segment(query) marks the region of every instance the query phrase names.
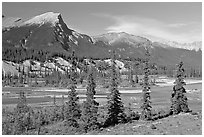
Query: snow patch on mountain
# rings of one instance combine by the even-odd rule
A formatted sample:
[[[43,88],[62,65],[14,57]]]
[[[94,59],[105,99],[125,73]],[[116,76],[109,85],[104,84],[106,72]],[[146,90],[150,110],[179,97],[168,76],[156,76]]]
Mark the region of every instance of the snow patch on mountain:
[[[24,22],[22,25],[29,25],[38,24],[43,25],[41,24],[49,23],[54,26],[58,21],[59,23],[59,18],[58,18],[60,15],[60,13],[47,12],[47,13],[42,14],[34,17],[29,20]]]
[[[136,46],[134,45],[140,46],[142,44],[146,45],[144,44],[147,43],[152,43],[149,40],[143,37],[133,35],[123,32],[115,33],[114,31],[113,33],[109,33],[96,36],[93,36],[93,38],[95,42],[98,41],[102,41],[107,44],[110,45],[114,44],[115,43],[119,43],[117,42],[122,43],[120,42],[126,43],[130,45]]]
[[[119,70],[123,72],[125,71],[129,71],[123,66],[125,66],[124,63],[118,60],[115,60],[116,65]],[[103,60],[110,65],[112,65],[112,63],[111,59],[106,59],[108,60]]]
[[[74,44],[78,46],[78,41],[74,39],[72,35],[69,35],[69,40],[73,42],[74,42]]]
[[[181,48],[189,50],[193,50],[197,51],[202,50],[202,42],[200,41],[198,41],[190,43],[180,43],[173,41],[164,41],[166,42],[162,42],[165,44],[175,48]]]
[[[22,19],[17,17],[6,17],[2,18],[2,29],[14,27],[21,23],[22,21]]]
[[[68,66],[66,67],[71,68],[72,65],[70,65],[72,64],[60,57],[57,57],[55,60],[56,60],[56,62],[63,66]]]
[[[202,41],[196,41],[189,43],[184,43],[173,41],[172,41],[165,39],[149,35],[142,35],[145,37],[149,39],[153,42],[157,42],[162,44],[160,46],[164,47],[165,48],[171,47],[172,48],[180,48],[182,49],[193,50],[197,51],[202,50]]]
[[[2,73],[5,74],[18,75],[19,74],[17,69],[16,71],[16,67],[11,64],[13,63],[9,63],[5,61],[2,61]]]
[[[79,36],[81,38],[83,38],[83,36],[77,32],[76,31],[72,31],[72,35],[74,35],[78,40]]]

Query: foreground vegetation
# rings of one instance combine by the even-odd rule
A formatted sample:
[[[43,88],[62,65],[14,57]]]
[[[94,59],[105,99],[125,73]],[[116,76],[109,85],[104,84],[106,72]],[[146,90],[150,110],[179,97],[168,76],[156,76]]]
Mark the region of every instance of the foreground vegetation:
[[[62,105],[60,106],[56,104],[55,97],[53,102],[54,106],[49,108],[40,109],[32,108],[27,105],[26,98],[22,90],[19,94],[19,101],[14,111],[3,110],[3,122],[2,124],[3,134],[56,134],[60,133],[67,134],[80,134],[100,132],[103,133],[104,129],[116,128],[120,125],[130,125],[136,121],[141,122],[153,121],[161,119],[168,117],[173,114],[174,115],[178,114],[182,112],[190,112],[193,114],[198,115],[198,113],[192,113],[188,107],[187,98],[183,89],[183,73],[182,62],[178,65],[177,74],[176,86],[174,92],[173,91],[174,96],[172,98],[172,105],[171,109],[167,110],[153,111],[150,100],[150,93],[148,92],[150,89],[148,76],[149,74],[149,61],[147,56],[144,69],[145,74],[143,84],[143,99],[141,100],[142,106],[141,105],[142,113],[135,111],[132,108],[130,103],[126,108],[121,100],[120,94],[118,90],[118,83],[119,81],[117,71],[115,65],[115,55],[112,59],[111,74],[110,86],[109,84],[110,93],[107,98],[108,100],[106,105],[101,106],[94,98],[96,85],[93,73],[93,70],[91,66],[88,69],[88,80],[87,87],[86,100],[81,104],[79,103],[79,99],[76,92],[76,79],[77,75],[76,70],[76,59],[73,53],[72,59],[72,66],[71,71],[69,76],[70,80],[70,85],[68,88],[72,91],[69,91],[68,96],[68,102],[64,102],[62,98]],[[60,127],[54,132],[49,130],[55,127]],[[156,129],[155,125],[150,125],[151,129]]]

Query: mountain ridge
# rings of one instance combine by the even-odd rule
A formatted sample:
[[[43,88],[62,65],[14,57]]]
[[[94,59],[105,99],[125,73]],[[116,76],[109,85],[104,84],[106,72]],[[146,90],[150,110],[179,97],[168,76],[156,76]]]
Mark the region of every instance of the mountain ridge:
[[[93,36],[92,36],[95,40],[96,41],[101,41],[105,42],[105,43],[110,45],[114,43],[114,42],[119,40],[119,39],[124,42],[129,43],[133,45],[139,41],[139,38],[142,39],[149,41],[151,41],[151,43],[156,42],[160,42],[158,43],[164,44],[163,47],[167,47],[180,48],[190,50],[194,50],[199,51],[197,50],[202,50],[202,41],[194,41],[190,43],[181,43],[174,41],[162,40],[164,39],[156,40],[152,40],[147,37],[143,36],[138,36],[131,34],[129,34],[125,32],[110,32],[112,33],[107,33],[99,35]],[[124,39],[124,37],[127,40],[126,42]],[[165,45],[167,46],[164,46]]]
[[[115,50],[120,58],[143,58],[145,51],[146,47],[148,46],[152,55],[152,60],[157,63],[164,64],[175,64],[184,53],[188,55],[184,61],[191,65],[195,65],[201,62],[202,52],[200,51],[193,51],[185,49],[177,48],[161,43],[157,42],[153,42],[146,38],[145,37],[132,35],[124,32],[118,33],[111,33],[102,35],[94,36],[89,36],[85,34],[82,34],[68,27],[68,25],[64,22],[61,13],[56,13],[51,12],[36,16],[30,19],[23,22],[19,25],[13,27],[7,30],[2,33],[2,49],[4,50],[8,48],[14,48],[33,49],[48,50],[52,52],[61,52],[65,54],[70,54],[74,49],[77,56],[85,57],[104,58],[110,58],[112,50]]]

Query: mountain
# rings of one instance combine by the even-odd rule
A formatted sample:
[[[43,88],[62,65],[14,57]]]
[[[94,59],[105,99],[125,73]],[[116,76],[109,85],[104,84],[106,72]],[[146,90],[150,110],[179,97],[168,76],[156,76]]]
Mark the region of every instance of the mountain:
[[[119,32],[121,33],[109,33],[96,36],[93,36],[94,40],[97,41],[102,41],[106,44],[111,45],[117,45],[117,43],[126,43],[133,46],[140,46],[140,43],[144,43],[148,44],[150,41],[147,39],[142,37],[129,34],[124,32]]]
[[[73,41],[72,34],[72,30],[68,29],[66,25],[63,21],[60,14],[58,13],[49,12],[44,14],[34,17],[29,20],[23,22],[4,32],[3,33],[3,38],[2,36],[3,42],[3,48],[6,46],[22,47],[26,49],[31,48],[36,49],[45,48],[58,50],[62,49],[66,49],[70,48],[68,43],[76,45]]]
[[[22,19],[18,17],[7,17],[3,15],[2,16],[2,27],[3,31],[9,30],[11,28],[16,26],[22,22]]]
[[[184,49],[173,46],[167,43],[157,42],[153,42],[148,39],[144,37],[139,36],[135,36],[124,32],[118,33],[109,33],[101,35],[91,37],[87,35],[79,33],[72,29],[68,27],[66,23],[64,22],[61,14],[59,13],[48,12],[43,14],[36,16],[27,20],[20,20],[16,18],[10,21],[3,23],[4,28],[8,28],[2,32],[2,50],[4,51],[7,49],[18,49],[20,48],[24,50],[32,49],[35,50],[44,50],[48,51],[52,53],[62,53],[68,55],[74,50],[77,56],[85,57],[102,58],[110,58],[111,54],[111,51],[115,50],[120,58],[144,58],[145,49],[148,48],[150,49],[151,57],[153,62],[163,65],[175,65],[181,59],[189,66],[201,66],[202,62],[202,51],[200,50],[197,51]],[[195,43],[195,45],[199,45],[199,43]],[[19,23],[14,23],[17,21]]]
[[[3,31],[2,37],[2,41],[3,49],[8,48],[18,48],[20,47],[26,49],[38,49],[47,50],[51,52],[60,52],[65,54],[69,54],[71,50],[75,50],[77,55],[80,56],[90,56],[101,57],[105,55],[102,53],[107,53],[108,51],[109,50],[102,46],[96,46],[98,45],[102,45],[99,43],[101,42],[93,44],[92,38],[87,35],[83,34],[81,34],[69,28],[64,22],[60,13],[57,13],[49,12],[38,16],[36,16],[28,20],[24,21],[17,25],[16,25],[10,29]],[[101,53],[95,52],[97,51],[101,51]]]
[[[126,54],[127,56],[132,57],[144,57],[144,51],[146,47],[149,47],[151,54],[152,61],[159,64],[164,65],[172,65],[176,64],[181,58],[184,61],[187,66],[195,65],[196,66],[201,66],[202,62],[202,51],[196,50],[192,50],[186,49],[182,47],[178,47],[175,45],[171,45],[168,43],[157,42],[153,42],[146,38],[140,36],[136,36],[123,32],[119,32],[121,33],[109,33],[96,36],[93,36],[94,41],[97,42],[103,42],[111,47],[115,47],[115,50],[122,55]],[[200,43],[196,43],[197,45],[202,44]],[[188,45],[187,43],[186,46]]]
[[[152,42],[156,42],[160,43],[159,47],[160,46],[167,48],[171,47],[176,48],[178,48],[190,50],[196,50],[194,51],[202,50],[202,42],[200,41],[195,41],[191,43],[180,43],[175,41],[171,41],[159,38],[152,36],[146,35],[142,37],[143,36],[137,36],[130,34],[129,34],[125,32],[114,33],[112,32],[113,33],[101,34],[103,35],[94,36],[92,37],[96,40],[94,41],[102,41],[107,44],[112,45],[117,45],[117,43],[125,43],[127,44],[136,46],[140,44],[140,43],[144,43],[147,42],[147,45],[150,41]],[[148,38],[150,39],[147,39]]]
[[[181,48],[189,50],[196,50],[194,51],[202,50],[202,42],[201,41],[197,41],[190,43],[180,43],[173,41],[165,41],[167,42],[162,42],[165,44],[175,48]]]
[[[174,41],[167,40],[162,38],[159,38],[155,36],[149,35],[145,35],[143,36],[149,39],[154,42],[158,42],[164,44],[164,45],[176,48],[180,48],[190,50],[196,50],[194,51],[202,50],[202,41],[196,41],[189,43],[182,43]]]

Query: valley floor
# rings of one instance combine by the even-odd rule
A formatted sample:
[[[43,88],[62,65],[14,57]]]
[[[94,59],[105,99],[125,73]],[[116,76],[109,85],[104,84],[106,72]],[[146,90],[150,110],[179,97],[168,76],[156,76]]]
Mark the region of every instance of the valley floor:
[[[123,135],[127,134],[132,135],[155,135],[153,134],[162,135],[183,135],[181,134],[190,135],[202,135],[202,83],[186,84],[185,88],[187,91],[186,95],[187,95],[189,107],[192,111],[198,113],[193,115],[191,114],[185,114],[181,113],[181,114],[160,119],[153,121],[146,121],[136,120],[131,123],[121,124],[112,127],[101,129],[98,131],[89,132],[86,134],[115,135]],[[37,91],[33,92],[34,87],[33,89],[25,88],[10,88],[6,87],[8,88],[3,88],[3,93],[10,92],[2,96],[2,108],[9,109],[14,108],[16,103],[18,99],[16,98],[9,98],[16,95],[15,93],[19,91],[19,90],[23,90],[27,91],[28,96],[49,96],[51,97],[37,98],[27,98],[28,104],[33,107],[45,107],[53,105],[53,95],[56,94],[57,105],[60,105],[61,99],[61,95],[68,92],[63,92],[43,91],[41,92]],[[170,96],[172,91],[172,86],[166,86],[162,87],[158,86],[151,87],[151,94],[152,110],[157,112],[163,110],[168,111],[171,104],[170,100]],[[133,110],[140,112],[141,93],[123,92],[121,95],[122,101],[126,107],[131,102]],[[45,126],[46,132],[42,133],[45,134],[85,134],[78,132],[73,132],[67,129],[63,126],[63,122],[58,122],[53,124]],[[100,104],[101,106],[105,105],[107,101],[106,97],[108,93],[108,89],[98,89],[96,95],[97,95],[96,99]],[[85,91],[78,91],[80,96],[81,101],[84,99]],[[138,90],[137,88],[133,89],[129,88],[122,89],[123,90]],[[36,134],[35,132],[30,134]]]

